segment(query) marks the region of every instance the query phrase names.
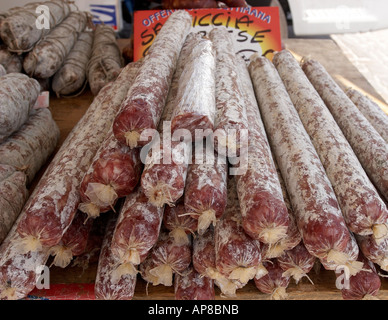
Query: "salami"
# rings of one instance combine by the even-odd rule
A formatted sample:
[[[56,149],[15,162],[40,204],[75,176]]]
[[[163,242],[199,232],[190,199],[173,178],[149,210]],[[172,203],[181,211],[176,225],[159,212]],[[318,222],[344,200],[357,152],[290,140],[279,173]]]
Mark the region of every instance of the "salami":
[[[275,54],[273,61],[306,130],[319,156],[334,190],[348,228],[356,234],[365,235],[373,234],[377,242],[388,236],[388,210],[368,177],[338,125],[317,92],[311,84],[296,60],[289,51],[284,50]]]
[[[23,62],[23,67],[25,72],[32,77],[47,79],[53,76],[60,68],[76,42],[80,33],[83,32],[87,24],[88,16],[86,12],[76,11],[72,11],[66,18],[66,19],[53,29],[53,30],[34,46],[33,50],[26,55]]]
[[[20,253],[19,245],[20,237],[16,229],[21,216],[19,216],[6,238],[0,247],[0,300],[15,300],[25,298],[29,292],[33,290],[39,280],[38,275],[39,277],[41,271],[48,272],[41,269],[40,268],[44,267],[49,257],[48,248],[38,252],[29,252],[24,254]]]
[[[116,113],[127,91],[131,81],[131,68],[129,64],[121,73],[116,81],[104,87],[100,94],[95,98],[85,114],[68,136],[57,153],[37,185],[31,197],[28,205],[24,207],[17,229],[25,251],[38,251],[45,247],[51,247],[59,243],[64,233],[71,224],[80,202],[80,194],[79,189],[82,178],[90,166],[94,156],[107,134]]]
[[[254,282],[256,287],[263,293],[270,295],[270,300],[284,300],[288,298],[288,294],[287,294],[286,290],[290,282],[290,277],[284,274],[284,273],[276,259],[273,259],[269,262],[264,262],[263,265],[267,269],[268,273],[264,276],[259,278],[254,278]]]
[[[35,111],[22,126],[18,131],[13,134],[4,142],[0,146],[0,163],[4,164],[11,165],[25,172],[27,176],[27,184],[30,184],[36,174],[45,163],[49,157],[54,151],[57,145],[60,135],[60,131],[58,126],[53,118],[50,110],[46,108],[42,108]]]
[[[358,158],[363,167],[371,180],[380,191],[387,201],[388,199],[388,144],[379,134],[368,121],[349,98],[341,89],[320,63],[312,59],[308,60],[306,58],[302,65],[303,70],[310,81],[324,101]]]
[[[355,235],[360,249],[363,254],[367,259],[376,264],[384,271],[388,271],[388,240],[384,238],[384,241],[377,243],[372,236],[359,236]]]
[[[248,130],[249,138],[249,144],[246,156],[247,158],[247,167],[244,173],[236,175],[238,197],[241,209],[243,228],[247,234],[265,244],[273,244],[286,237],[289,224],[289,214],[284,199],[278,176],[265,130],[261,118],[248,69],[244,60],[240,57],[237,63],[242,95],[245,102],[246,114],[250,125]]]
[[[1,37],[5,44],[6,44],[10,51],[18,53],[27,52],[33,49],[37,42],[39,41],[65,19],[69,14],[71,10],[69,3],[61,0],[51,0],[53,1],[37,2],[30,3],[22,7],[11,9],[10,8],[8,16],[1,22]],[[42,21],[41,13],[42,12],[36,9],[41,5],[46,6],[49,12],[48,21]],[[44,27],[40,29],[36,28],[36,22],[45,23]]]
[[[158,239],[163,217],[164,207],[156,207],[149,203],[140,186],[139,187],[133,192],[127,196],[121,209],[110,246],[117,263],[116,269],[115,273],[120,274],[136,274],[135,267],[144,261],[150,251],[156,243]]]
[[[133,297],[137,280],[136,274],[134,275],[126,274],[116,279],[113,268],[117,263],[110,247],[115,227],[117,217],[113,215],[107,223],[105,235],[103,241],[100,255],[97,269],[97,273],[95,283],[95,295],[98,300],[131,300]]]
[[[160,148],[153,148],[147,155],[144,168],[141,179],[141,184],[150,202],[157,206],[172,205],[183,195],[187,173],[189,145],[187,141],[180,142],[180,138],[173,140],[171,136],[171,118],[176,106],[176,100],[180,78],[183,71],[184,66],[188,61],[189,55],[194,45],[200,40],[200,34],[189,33],[186,38],[178,59],[175,73],[174,73],[161,120],[158,125],[158,130],[161,138],[154,140],[152,145]]]
[[[217,270],[216,265],[216,255],[214,239],[214,229],[211,225],[202,235],[194,238],[193,241],[193,249],[192,260],[193,268],[202,276],[214,280],[214,282],[220,289],[223,295],[229,297],[235,297],[237,289],[242,287],[242,284],[236,282],[228,279]]]
[[[167,234],[169,233],[161,232],[158,241],[151,252],[151,267],[149,270],[149,274],[153,277],[152,281],[154,285],[158,284],[162,284],[165,286],[173,286],[173,275],[177,273],[181,273],[188,268],[191,262],[191,244],[177,244],[172,237]]]
[[[28,197],[28,191],[26,187],[26,176],[23,172],[17,171],[14,167],[6,165],[0,165],[0,245],[8,234],[21,211]]]
[[[216,114],[214,127],[215,131],[213,136],[216,149],[219,154],[231,156],[238,156],[240,152],[240,147],[244,147],[244,142],[247,142],[247,133],[248,125],[246,112],[244,104],[244,100],[239,83],[238,67],[232,38],[226,27],[220,26],[211,30],[209,36],[213,43],[214,48],[216,52],[216,70],[215,74],[216,88]]]
[[[33,111],[33,107],[41,90],[39,83],[34,79],[30,78],[26,75],[19,73],[13,73],[5,75],[1,78],[0,89],[0,143],[6,140],[9,136],[20,128],[27,120]]]
[[[388,116],[377,104],[357,90],[350,88],[345,91],[347,95],[370,123],[386,142],[388,143]]]
[[[280,267],[284,271],[283,275],[294,279],[297,284],[305,276],[311,281],[308,274],[314,266],[316,258],[309,253],[301,241],[297,246],[290,250],[285,251],[283,254],[276,259]]]
[[[270,144],[286,186],[296,218],[298,227],[307,250],[326,264],[326,268],[333,270],[339,265],[348,265],[354,275],[361,269],[360,263],[356,261],[359,250],[347,227],[332,187],[317,153],[279,76],[273,64],[266,58],[253,54],[249,67],[250,73]]]
[[[211,224],[215,226],[217,221],[221,218],[225,210],[227,202],[227,175],[228,165],[214,153],[213,149],[209,149],[198,143],[195,147],[195,152],[192,163],[189,165],[186,182],[184,196],[184,204],[186,212],[191,214],[191,217],[198,220],[198,234],[203,234]],[[198,151],[201,155],[205,155],[205,158],[199,159],[195,159]]]
[[[228,178],[228,202],[225,213],[220,221],[216,224],[214,238],[216,254],[216,269],[227,278],[238,282],[244,285],[258,274],[261,273],[261,259],[260,242],[248,236],[243,229],[240,208],[237,195],[235,178]]]
[[[174,280],[174,286],[175,300],[215,300],[214,284],[213,280],[202,276],[192,268],[189,268],[184,271],[182,275],[177,274]]]
[[[81,201],[79,209],[87,214],[89,218],[97,218],[101,212],[106,212],[112,209],[119,198],[125,197],[133,191],[140,180],[142,166],[139,149],[130,149],[128,146],[120,144],[114,136],[111,130],[110,131],[94,157],[93,162],[83,179],[80,187]]]
[[[164,211],[163,222],[164,227],[169,231],[170,231],[169,235],[174,238],[175,242],[178,244],[186,244],[190,243],[190,235],[195,235],[196,230],[197,232],[198,221],[186,213],[185,208],[183,201],[178,201],[178,203],[173,207],[166,206]]]
[[[196,137],[196,130],[201,130],[205,133],[207,131],[212,133],[213,129],[216,110],[215,99],[215,60],[212,43],[209,39],[196,37],[192,37],[196,43],[192,46],[192,50],[188,58],[180,77],[176,101],[176,106],[172,115],[171,126],[171,130],[174,134],[175,130],[184,129],[190,131],[192,140],[203,140],[203,135]]]
[[[342,296],[344,300],[376,300],[381,286],[380,278],[373,263],[368,260],[360,253],[358,260],[363,263],[363,270],[356,275],[350,276],[347,281],[345,277],[344,285],[346,283],[349,287],[344,286],[341,290]],[[341,273],[336,273],[337,277],[337,280],[340,280]]]
[[[66,58],[61,67],[55,74],[52,81],[52,89],[58,97],[74,96],[80,94],[86,86],[86,70],[91,54],[93,42],[93,32],[87,31],[83,31],[79,36],[74,46],[66,57]]]
[[[23,56],[15,54],[16,53],[11,53],[6,46],[7,45],[0,45],[0,63],[5,69],[7,74],[8,73],[21,73],[22,71],[23,65],[22,67],[23,60]]]
[[[186,37],[190,30],[192,18],[189,13],[183,10],[178,10],[171,14],[166,22],[163,26],[150,48],[142,66],[141,70],[135,80],[134,84],[128,92],[127,96],[114,122],[113,130],[116,137],[121,143],[129,145],[131,148],[144,146],[149,141],[140,141],[140,136],[144,129],[156,129],[160,120],[166,100],[179,55]]]
[[[54,265],[63,268],[67,267],[72,261],[73,257],[81,255],[85,250],[87,245],[88,237],[93,223],[91,219],[85,223],[86,217],[84,213],[78,211],[75,216],[70,226],[64,234],[60,242],[56,245],[50,248],[50,254],[54,257],[53,261],[51,265]]]

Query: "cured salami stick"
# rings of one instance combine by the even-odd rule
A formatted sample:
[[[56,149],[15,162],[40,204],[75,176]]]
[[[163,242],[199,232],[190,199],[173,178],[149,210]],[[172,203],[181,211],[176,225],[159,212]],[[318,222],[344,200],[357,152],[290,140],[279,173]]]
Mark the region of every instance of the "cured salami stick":
[[[221,290],[222,294],[228,297],[232,297],[236,295],[236,290],[244,286],[242,284],[228,279],[217,270],[216,265],[216,255],[214,239],[214,229],[211,225],[201,236],[198,236],[193,239],[193,247],[192,262],[194,269],[204,277],[214,280],[214,282]]]
[[[6,44],[10,51],[19,53],[31,51],[38,41],[50,32],[54,27],[62,22],[69,14],[71,10],[70,6],[66,1],[58,0],[53,1],[37,2],[30,3],[22,7],[11,9],[9,11],[9,15],[1,22],[1,37],[5,44]],[[41,5],[46,5],[49,11],[48,24],[49,22],[48,28],[45,27],[40,29],[36,28],[36,22],[42,23],[40,18],[41,12],[36,9]]]
[[[3,242],[23,208],[24,205],[28,197],[28,191],[26,187],[26,176],[23,172],[17,171],[13,167],[6,165],[0,165],[0,244]]]
[[[136,274],[135,266],[141,263],[155,244],[158,239],[163,217],[164,207],[156,207],[149,203],[141,188],[139,186],[134,192],[127,196],[120,212],[119,216],[110,246],[117,263],[115,272],[118,274]]]
[[[184,196],[184,205],[187,213],[191,213],[191,217],[198,220],[198,234],[203,234],[211,224],[215,226],[217,221],[221,218],[225,210],[227,202],[227,175],[228,165],[221,159],[214,155],[214,150],[209,150],[202,145],[196,144],[192,162],[189,166],[186,181]],[[196,156],[198,149],[202,155],[206,155],[206,159],[196,160]]]
[[[22,69],[23,57],[22,55],[18,55],[14,53],[9,52],[7,46],[3,45],[0,45],[0,63],[5,69],[7,74],[8,73],[22,73]],[[1,25],[0,28],[1,30]]]
[[[226,210],[222,218],[216,225],[214,238],[216,254],[216,264],[217,270],[227,278],[231,280],[235,280],[244,285],[258,274],[261,273],[261,257],[260,244],[258,240],[253,239],[246,234],[242,226],[242,219],[238,200],[235,180],[231,177],[228,181],[228,202]]]
[[[363,254],[367,259],[380,266],[381,270],[388,271],[388,239],[384,239],[384,241],[377,243],[372,236],[359,236],[355,235],[360,249]]]
[[[115,228],[116,216],[113,216],[108,222],[105,235],[103,241],[100,255],[97,269],[97,273],[95,283],[95,294],[97,299],[102,300],[132,300],[134,293],[137,279],[136,275],[125,274],[116,279],[114,272],[114,268],[116,265],[116,261],[111,249],[110,246]]]
[[[248,122],[244,104],[245,102],[239,84],[238,66],[237,62],[232,38],[228,31],[225,27],[218,27],[212,29],[209,36],[213,43],[213,46],[216,52],[216,71],[215,75],[216,83],[216,107],[217,111],[216,115],[215,126],[214,141],[217,153],[230,156],[238,156],[240,152],[240,148],[243,141],[246,141],[247,137]]]
[[[341,290],[342,296],[344,300],[375,300],[381,286],[380,278],[373,263],[368,260],[360,253],[358,260],[363,263],[363,270],[358,273],[357,275],[349,277],[347,281],[345,277],[344,281],[349,287],[344,286]],[[341,273],[337,274],[337,280],[340,280]]]
[[[174,280],[174,286],[175,300],[215,300],[214,281],[211,279],[202,276],[192,268],[188,268],[183,275],[177,274]]]
[[[284,274],[282,269],[276,259],[274,259],[269,262],[264,262],[263,265],[267,269],[268,273],[264,276],[259,278],[254,278],[254,282],[256,286],[262,293],[269,294],[271,300],[283,300],[288,298],[288,294],[287,294],[286,290],[290,282],[290,277]]]
[[[174,239],[168,235],[168,233],[161,232],[159,239],[155,246],[151,252],[151,268],[149,269],[149,273],[152,277],[152,281],[154,285],[161,284],[165,286],[173,286],[173,275],[181,273],[188,268],[191,262],[191,244],[179,244],[175,243]]]
[[[165,23],[150,48],[142,66],[141,70],[135,80],[134,84],[128,92],[127,96],[114,122],[113,130],[116,137],[121,143],[126,144],[132,148],[144,146],[149,141],[140,141],[140,136],[144,129],[156,129],[160,120],[166,100],[179,55],[185,39],[191,28],[191,16],[188,12],[181,10],[173,12]]]
[[[4,164],[11,165],[25,172],[27,176],[27,185],[31,182],[35,176],[35,175],[46,162],[49,157],[54,151],[59,139],[60,133],[58,126],[52,116],[50,110],[46,108],[42,108],[35,111],[18,131],[9,137],[5,142],[0,145],[0,163]]]
[[[276,259],[279,264],[280,268],[284,271],[283,275],[294,279],[297,284],[304,276],[308,277],[307,273],[308,274],[311,270],[315,264],[316,258],[309,253],[305,247],[302,242],[295,247],[291,250],[286,251],[280,256]]]
[[[169,235],[174,238],[174,241],[178,244],[190,244],[190,235],[196,233],[198,225],[198,221],[186,213],[185,208],[183,201],[179,201],[175,207],[166,207],[164,213],[163,220],[163,224],[166,229],[170,231]]]
[[[216,110],[215,99],[215,60],[212,43],[209,39],[201,38],[194,45],[180,78],[176,101],[176,106],[172,115],[171,126],[171,131],[174,132],[179,129],[185,129],[190,131],[193,140],[203,140],[203,135],[197,138],[195,135],[196,130],[208,130],[213,131]]]
[[[158,125],[158,129],[160,136],[160,141],[156,139],[153,145],[159,146],[159,150],[153,148],[147,155],[144,168],[141,179],[141,185],[150,202],[157,206],[172,205],[183,195],[187,172],[188,160],[186,152],[189,152],[188,143],[177,141],[172,141],[171,132],[170,121],[176,105],[176,100],[180,78],[193,47],[201,38],[200,34],[189,33],[183,45],[172,80],[166,103],[161,120]],[[183,152],[183,157],[180,146],[188,147]]]
[[[106,212],[112,209],[119,198],[125,197],[133,191],[140,180],[142,167],[139,149],[131,149],[127,146],[119,143],[111,130],[97,152],[92,164],[83,179],[80,186],[81,202],[78,209],[88,214],[88,218],[95,218],[99,216],[101,212]]]
[[[20,237],[16,229],[21,216],[19,216],[6,238],[0,247],[0,300],[13,300],[25,298],[35,287],[37,283],[37,275],[40,275],[41,267],[45,265],[49,256],[48,248],[38,252],[30,252],[25,254],[21,254],[18,245]]]
[[[239,57],[237,66],[241,85],[241,90],[245,103],[247,118],[249,122],[249,144],[246,156],[248,158],[246,171],[242,174],[236,174],[238,196],[241,209],[243,228],[247,234],[265,244],[273,244],[286,237],[289,224],[289,216],[276,169],[267,137],[261,118],[251,80],[248,69],[244,60]]]
[[[81,255],[85,251],[87,244],[88,238],[93,222],[94,221],[90,220],[85,223],[86,218],[85,214],[81,212],[77,212],[70,226],[64,234],[59,244],[56,245],[50,248],[50,254],[55,257],[51,265],[54,265],[63,268],[67,267],[70,264],[73,257]]]
[[[380,191],[387,201],[388,199],[388,144],[373,127],[331,77],[320,63],[314,60],[305,60],[302,65],[303,70],[310,81],[324,101],[358,158],[363,167],[371,180]]]
[[[356,274],[361,268],[360,263],[356,261],[358,254],[358,246],[348,230],[333,189],[312,143],[305,129],[273,64],[267,59],[254,54],[251,58],[249,69],[257,98],[270,144],[286,186],[296,218],[298,227],[307,250],[326,264],[325,268],[334,269],[339,265],[346,265],[352,270],[352,274]]]
[[[370,123],[386,142],[388,143],[388,116],[377,104],[357,90],[351,88],[345,91],[347,95]]]
[[[41,88],[38,81],[20,73],[12,73],[1,77],[0,90],[0,143],[6,140],[6,138],[16,131],[26,122],[33,110],[33,107],[41,90]]]
[[[90,166],[94,156],[107,134],[116,113],[127,91],[131,81],[130,64],[121,73],[115,82],[107,85],[93,101],[85,114],[68,136],[41,178],[32,195],[28,205],[24,207],[17,229],[21,237],[22,246],[26,252],[31,251],[38,251],[45,247],[51,247],[59,243],[64,233],[71,224],[80,202],[80,184],[84,175]]]
[[[262,244],[262,259],[269,259],[276,258],[283,254],[285,251],[290,250],[297,246],[302,240],[301,235],[298,228],[296,220],[295,215],[292,208],[288,193],[286,189],[284,181],[279,168],[276,161],[274,160],[275,165],[278,177],[282,190],[284,201],[288,211],[289,217],[289,224],[286,236],[275,243],[270,245],[266,244]]]
[[[319,156],[334,190],[346,222],[349,229],[356,234],[365,235],[373,234],[377,242],[388,236],[388,210],[368,177],[338,125],[317,92],[311,84],[296,60],[289,51],[283,50],[275,55],[273,61],[306,130]]]

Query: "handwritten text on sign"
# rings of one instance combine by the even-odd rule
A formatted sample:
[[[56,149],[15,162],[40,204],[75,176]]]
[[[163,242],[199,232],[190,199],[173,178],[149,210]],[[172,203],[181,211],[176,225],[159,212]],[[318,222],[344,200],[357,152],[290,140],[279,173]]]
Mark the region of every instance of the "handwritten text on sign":
[[[266,54],[267,58],[272,58],[271,52],[281,50],[281,42],[279,16],[279,12],[277,7],[252,7],[248,8],[233,8],[211,9],[194,9],[186,10],[193,16],[193,32],[198,32],[204,35],[208,34],[212,28],[223,25],[228,29],[234,40],[236,53],[248,59],[252,53]],[[134,59],[135,61],[146,55],[150,46],[165,22],[168,18],[175,10],[148,10],[144,11],[136,11],[134,17]]]

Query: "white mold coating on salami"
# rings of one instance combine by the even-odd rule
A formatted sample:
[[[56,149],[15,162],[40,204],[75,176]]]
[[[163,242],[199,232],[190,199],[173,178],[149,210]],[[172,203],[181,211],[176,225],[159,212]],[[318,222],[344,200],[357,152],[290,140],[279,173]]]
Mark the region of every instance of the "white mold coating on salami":
[[[319,62],[311,59],[306,59],[302,65],[302,69],[325,103],[342,131],[369,177],[374,183],[386,200],[388,200],[388,144],[380,135],[368,121],[365,117]]]
[[[278,71],[305,128],[311,139],[324,167],[335,192],[347,225],[352,232],[363,235],[373,234],[375,225],[385,225],[385,235],[376,234],[376,238],[388,236],[388,212],[385,205],[364,170],[338,125],[317,92],[307,78],[297,62],[289,51],[284,50],[274,56],[273,62]]]
[[[115,136],[121,141],[133,147],[144,145],[146,143],[139,140],[141,132],[145,129],[156,129],[158,125],[163,112],[169,89],[183,43],[191,27],[191,15],[184,10],[176,11],[171,15],[163,26],[150,48],[139,73],[136,78],[133,85],[129,91],[115,120],[114,125]],[[135,132],[136,141],[128,141],[127,133]]]
[[[111,217],[107,224],[99,258],[95,283],[95,290],[96,298],[100,300],[131,300],[134,294],[137,278],[135,274],[135,276],[127,274],[120,277],[120,279],[116,279],[112,277],[114,269],[117,264],[117,262],[110,248],[111,243],[116,223],[116,217]]]
[[[13,73],[5,75],[1,78],[0,87],[0,143],[6,140],[6,138],[19,129],[27,120],[33,111],[33,107],[40,92],[41,88],[37,80],[28,77],[28,76],[21,73]]]
[[[266,58],[254,55],[251,60],[249,68],[264,123],[272,149],[286,185],[297,220],[297,224],[305,245],[311,254],[321,259],[332,258],[333,252],[341,257],[332,261],[334,269],[336,263],[344,264],[346,262],[352,263],[357,259],[358,247],[348,230],[340,209],[333,189],[318,156],[306,131],[273,64]]]

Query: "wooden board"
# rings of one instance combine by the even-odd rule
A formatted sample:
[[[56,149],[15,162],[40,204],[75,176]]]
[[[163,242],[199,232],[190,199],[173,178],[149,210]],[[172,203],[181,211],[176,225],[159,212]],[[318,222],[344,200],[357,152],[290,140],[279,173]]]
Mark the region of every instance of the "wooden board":
[[[290,49],[295,55],[301,57],[309,55],[321,62],[333,76],[339,75],[353,83],[378,99],[382,99],[373,88],[347,59],[332,40],[289,39],[285,41],[286,48]],[[291,300],[335,300],[342,299],[341,293],[335,286],[336,277],[333,271],[328,271],[321,269],[318,274],[313,270],[309,275],[314,285],[305,277],[297,286],[293,281],[287,290]],[[72,129],[82,117],[93,100],[92,93],[88,90],[78,97],[73,98],[59,99],[54,96],[50,96],[50,106],[55,120],[58,124],[61,132],[61,137],[56,152]],[[50,278],[53,284],[68,283],[93,283],[96,275],[97,265],[93,264],[86,270],[70,266],[64,269],[56,267],[51,267]],[[139,277],[135,293],[134,300],[174,299],[173,287],[156,286],[148,285]],[[259,292],[251,281],[248,285],[238,291],[235,300],[258,300],[269,299],[269,296]],[[388,282],[387,278],[381,278],[382,284],[381,290],[378,296],[381,299],[388,299]],[[46,164],[30,187],[33,188],[47,166]],[[127,42],[119,40],[119,47],[124,47]],[[223,299],[218,289],[216,299]],[[341,87],[345,88],[344,84],[340,82]]]

